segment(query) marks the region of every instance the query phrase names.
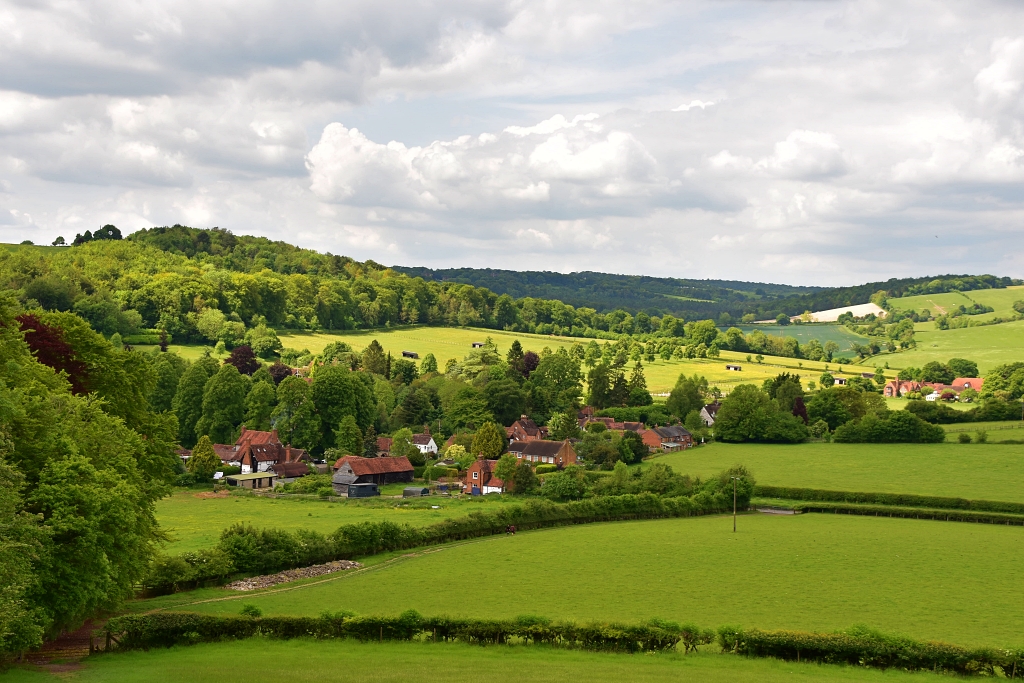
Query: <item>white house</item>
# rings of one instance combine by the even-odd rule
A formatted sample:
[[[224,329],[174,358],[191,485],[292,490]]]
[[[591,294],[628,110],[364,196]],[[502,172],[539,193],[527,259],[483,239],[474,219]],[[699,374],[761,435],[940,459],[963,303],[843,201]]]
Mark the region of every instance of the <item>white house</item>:
[[[438,447],[430,434],[415,434],[412,438],[412,442],[419,450],[422,454],[436,454],[438,451]]]

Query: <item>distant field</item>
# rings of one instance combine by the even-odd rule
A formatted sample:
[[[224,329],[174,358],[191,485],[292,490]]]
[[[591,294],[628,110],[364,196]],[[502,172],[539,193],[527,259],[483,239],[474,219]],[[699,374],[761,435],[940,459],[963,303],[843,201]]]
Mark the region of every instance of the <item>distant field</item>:
[[[868,363],[887,361],[895,368],[920,367],[930,361],[945,362],[954,357],[968,358],[977,362],[981,373],[985,374],[997,365],[1024,360],[1024,321],[1016,321],[1002,324],[949,330],[935,330],[932,323],[925,324],[929,329],[923,329],[916,332],[917,347],[897,354],[887,354],[869,360]]]
[[[56,683],[69,680],[84,683],[165,683],[169,681],[193,681],[197,683],[252,683],[256,681],[304,681],[358,683],[410,682],[415,683],[545,683],[583,681],[590,683],[619,683],[626,680],[644,683],[820,683],[831,681],[858,683],[930,683],[951,680],[945,676],[743,658],[709,653],[685,655],[670,653],[648,656],[570,651],[541,647],[475,646],[460,644],[402,643],[360,643],[356,641],[254,640],[88,657],[81,670],[56,674],[19,667],[1,675],[5,683]]]
[[[854,491],[869,491],[948,496],[1005,501],[1024,502],[1024,447],[1016,445],[980,444],[843,444],[817,443],[787,445],[717,443],[682,452],[662,456],[646,461],[668,463],[678,472],[711,476],[737,463],[747,466],[760,484]]]
[[[770,325],[737,325],[746,335],[755,330],[761,331],[767,335],[795,337],[802,346],[812,339],[816,339],[823,344],[829,341],[833,341],[840,345],[840,353],[849,352],[853,344],[865,344],[869,338],[854,333],[841,325],[817,324],[793,324],[788,326]]]
[[[271,499],[237,495],[221,498],[205,498],[192,491],[179,491],[157,502],[156,515],[162,528],[170,533],[173,541],[165,547],[166,552],[177,553],[215,545],[222,530],[236,523],[247,523],[257,527],[271,527],[291,530],[310,529],[327,534],[343,524],[386,519],[401,524],[424,526],[452,517],[461,517],[474,510],[489,509],[510,502],[494,496],[458,500],[439,496],[413,501],[380,498],[367,501],[328,502],[309,499]],[[431,509],[436,504],[440,509]]]
[[[975,303],[991,306],[995,312],[971,317],[980,320],[986,320],[995,317],[1005,317],[1015,314],[1011,306],[1015,301],[1024,300],[1024,285],[1002,289],[977,290],[962,293],[954,292],[930,295],[922,295],[889,299],[889,304],[899,310],[920,312],[928,308],[934,316],[953,309],[960,305],[968,307]]]
[[[497,536],[406,555],[368,570],[277,592],[252,593],[227,599],[179,605],[178,609],[237,615],[245,602],[257,605],[267,614],[318,614],[325,610],[351,609],[359,613],[398,613],[411,607],[422,613],[504,618],[522,614],[556,615],[567,619],[640,620],[655,616],[713,626],[732,623],[749,627],[831,630],[860,623],[925,639],[996,646],[1021,644],[1024,612],[1006,607],[1024,602],[1024,532],[1019,527],[819,514],[783,516],[755,514],[741,516],[734,535],[730,516],[592,524]],[[230,596],[223,588],[176,596],[178,601]]]
[[[958,442],[959,434],[966,434],[975,438],[980,430],[985,432],[988,443],[997,443],[1007,441],[1024,441],[1024,421],[1019,420],[1015,421],[966,423],[942,425],[947,434],[946,441],[950,443]]]

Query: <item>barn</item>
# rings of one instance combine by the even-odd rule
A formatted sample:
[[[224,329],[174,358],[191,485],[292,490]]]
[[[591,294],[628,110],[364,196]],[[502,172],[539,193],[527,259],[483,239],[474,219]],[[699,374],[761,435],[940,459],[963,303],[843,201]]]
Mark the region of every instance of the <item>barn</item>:
[[[336,494],[342,496],[348,496],[350,484],[375,484],[379,486],[392,483],[408,483],[412,481],[414,469],[407,457],[388,457],[366,458],[355,456],[346,456],[338,460],[335,466],[336,471],[332,478],[332,485]]]

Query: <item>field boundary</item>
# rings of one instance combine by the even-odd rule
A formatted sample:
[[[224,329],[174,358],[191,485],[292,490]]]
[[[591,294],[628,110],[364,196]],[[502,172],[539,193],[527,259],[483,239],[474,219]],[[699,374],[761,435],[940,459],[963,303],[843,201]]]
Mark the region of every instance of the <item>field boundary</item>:
[[[998,501],[974,500],[961,498],[873,492],[856,492],[792,487],[757,485],[752,493],[753,497],[790,500],[801,502],[826,502],[848,504],[888,506],[900,506],[910,508],[944,509],[1024,515],[1024,503],[1018,503]]]

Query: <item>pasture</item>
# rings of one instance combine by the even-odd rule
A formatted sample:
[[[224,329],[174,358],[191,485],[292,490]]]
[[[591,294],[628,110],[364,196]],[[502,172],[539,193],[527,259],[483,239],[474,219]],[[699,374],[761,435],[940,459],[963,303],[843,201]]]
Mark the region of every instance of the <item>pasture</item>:
[[[829,681],[857,683],[928,683],[949,680],[941,676],[736,657],[709,653],[686,655],[667,653],[650,656],[582,652],[538,647],[493,646],[485,647],[457,644],[405,643],[362,643],[355,641],[258,640],[239,643],[221,643],[97,656],[86,659],[81,669],[56,673],[19,667],[1,675],[5,683],[58,683],[65,680],[77,683],[163,683],[167,681],[188,681],[198,683],[250,683],[254,681],[307,681],[357,683],[407,682],[420,683],[539,683],[575,681],[594,683],[633,681],[643,683],[822,683]]]
[[[793,324],[785,326],[761,324],[762,325],[736,325],[745,335],[757,330],[771,336],[784,336],[796,338],[802,346],[811,340],[816,339],[823,344],[829,341],[834,341],[840,346],[840,353],[849,352],[854,344],[865,344],[869,341],[867,337],[857,334],[842,326],[833,324]]]
[[[916,348],[893,354],[886,354],[866,361],[870,363],[887,361],[895,368],[920,367],[930,361],[946,362],[955,357],[971,359],[977,362],[982,376],[1000,364],[1024,360],[1024,320],[1000,324],[947,330],[935,330],[932,322],[917,326],[925,328],[915,332]]]
[[[960,305],[969,307],[974,303],[984,304],[993,308],[994,312],[971,317],[975,319],[986,320],[996,317],[1007,317],[1016,314],[1011,305],[1016,301],[1024,300],[1024,285],[1000,289],[977,290],[966,292],[954,292],[904,297],[888,300],[889,304],[897,310],[920,312],[928,308],[934,316],[953,309]]]
[[[364,614],[395,614],[411,608],[425,614],[507,618],[522,614],[552,615],[562,619],[635,621],[656,617],[702,624],[826,631],[862,624],[915,637],[973,645],[1020,645],[1024,614],[1007,607],[1024,601],[1024,532],[1018,527],[823,514],[787,515],[743,514],[734,535],[730,516],[593,524],[498,536],[403,554],[358,571],[256,593],[233,595],[222,589],[208,589],[177,597],[178,609],[237,615],[245,602],[257,605],[266,614],[316,615],[323,611],[347,609]],[[167,599],[136,604],[138,610],[169,604]]]
[[[697,448],[653,458],[645,463],[661,462],[669,464],[676,472],[712,476],[738,463],[749,467],[759,484],[837,490],[947,496],[1001,501],[1024,502],[1024,447],[1017,445],[981,444],[854,444],[812,443],[791,445],[714,443]]]
[[[951,443],[956,442],[961,434],[966,434],[974,439],[980,431],[984,431],[988,443],[998,443],[1008,441],[1024,441],[1024,420],[1014,421],[965,423],[941,425],[946,432],[946,440]]]
[[[178,491],[156,503],[156,516],[161,526],[171,536],[171,542],[165,546],[165,552],[175,554],[216,545],[222,530],[236,523],[246,523],[258,527],[269,527],[291,530],[308,529],[327,534],[344,524],[385,520],[416,526],[425,526],[452,517],[461,517],[474,510],[485,510],[510,502],[508,498],[496,496],[457,499],[440,496],[408,500],[383,498],[331,502],[304,498],[261,498],[254,495],[237,494],[210,498],[208,493],[195,491]]]

